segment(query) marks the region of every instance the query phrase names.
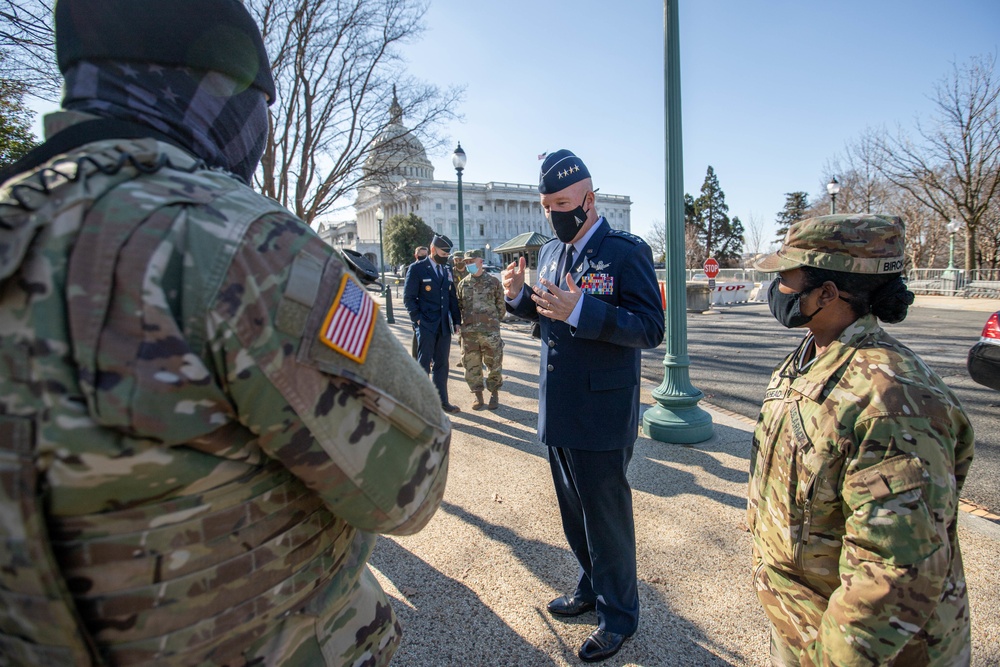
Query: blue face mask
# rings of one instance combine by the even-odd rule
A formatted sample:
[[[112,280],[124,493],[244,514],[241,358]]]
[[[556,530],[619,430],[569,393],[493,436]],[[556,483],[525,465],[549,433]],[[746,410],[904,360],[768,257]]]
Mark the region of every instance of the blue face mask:
[[[781,292],[778,288],[780,280],[775,278],[769,287],[768,298],[769,309],[777,321],[787,328],[797,328],[807,324],[822,310],[822,306],[817,308],[811,315],[805,315],[801,310],[800,304],[801,298],[810,292],[803,292],[787,293]]]

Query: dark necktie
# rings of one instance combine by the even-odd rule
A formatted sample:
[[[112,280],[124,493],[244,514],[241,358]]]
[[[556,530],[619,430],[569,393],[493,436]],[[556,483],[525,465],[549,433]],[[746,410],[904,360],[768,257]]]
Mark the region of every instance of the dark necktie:
[[[572,271],[574,256],[574,246],[570,244],[566,246],[566,253],[564,267],[562,273],[559,278],[559,283],[565,285],[566,285],[565,274],[573,272]]]

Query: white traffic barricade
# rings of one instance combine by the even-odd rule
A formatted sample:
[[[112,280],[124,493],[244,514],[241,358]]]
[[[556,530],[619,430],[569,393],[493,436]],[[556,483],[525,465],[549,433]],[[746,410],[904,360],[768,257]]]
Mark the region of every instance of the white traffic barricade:
[[[773,280],[766,280],[758,284],[752,291],[750,300],[753,302],[762,303],[767,303],[770,286]]]
[[[720,282],[716,284],[713,294],[713,305],[721,305],[739,303],[743,303],[749,301],[751,292],[754,286],[753,282]]]

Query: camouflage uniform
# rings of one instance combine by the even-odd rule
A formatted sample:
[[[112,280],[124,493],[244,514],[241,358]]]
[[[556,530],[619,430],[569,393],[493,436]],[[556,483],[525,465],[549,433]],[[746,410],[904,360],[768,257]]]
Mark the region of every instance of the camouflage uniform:
[[[502,286],[499,281],[483,270],[479,276],[470,274],[458,284],[458,295],[459,307],[462,314],[462,332],[461,347],[466,381],[473,393],[482,391],[484,387],[483,369],[484,363],[488,371],[484,386],[491,392],[497,392],[502,385],[503,343],[500,332],[500,322],[506,311]]]
[[[465,253],[461,251],[455,251],[452,256],[452,270],[455,284],[459,284],[469,273],[464,262]]]
[[[797,366],[802,353],[812,342],[812,334],[776,369],[770,381],[754,435],[747,520],[753,534],[754,586],[772,624],[775,665],[968,665],[970,658],[970,617],[957,531],[958,496],[973,457],[973,431],[954,393],[914,353],[884,332],[871,314],[856,321],[804,370]]]
[[[468,274],[464,261],[465,252],[460,251],[455,251],[452,255],[452,261],[451,266],[453,282],[457,286]],[[457,336],[459,346],[461,351],[463,348],[463,331],[460,331]],[[460,368],[465,367],[464,355],[459,361],[457,365]]]
[[[447,472],[450,429],[434,389],[375,312],[367,353],[352,358],[321,341],[325,320],[355,280],[307,224],[223,172],[204,169],[190,154],[150,138],[93,142],[3,184],[0,195],[0,489],[0,655],[16,664],[195,664],[385,665],[398,645],[401,630],[386,597],[366,565],[378,532],[410,534],[425,525],[441,501]],[[84,117],[66,112],[47,119],[47,134]]]

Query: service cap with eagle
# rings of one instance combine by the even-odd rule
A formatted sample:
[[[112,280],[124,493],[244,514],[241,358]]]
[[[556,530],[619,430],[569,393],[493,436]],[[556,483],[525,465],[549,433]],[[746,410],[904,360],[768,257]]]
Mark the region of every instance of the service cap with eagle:
[[[435,235],[430,242],[430,246],[446,251],[450,254],[453,246],[450,238],[444,235]]]
[[[843,272],[865,274],[885,274],[900,273],[904,265],[904,224],[899,216],[854,214],[821,216],[799,221],[791,225],[781,246],[776,252],[764,256],[754,262],[755,269],[765,272],[782,272],[805,266]]]
[[[551,154],[547,154],[540,168],[539,185],[539,193],[544,195],[554,193],[564,189],[577,182],[591,176],[586,166],[580,158],[570,151],[565,149],[561,149]]]

